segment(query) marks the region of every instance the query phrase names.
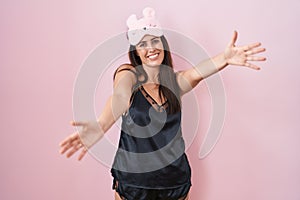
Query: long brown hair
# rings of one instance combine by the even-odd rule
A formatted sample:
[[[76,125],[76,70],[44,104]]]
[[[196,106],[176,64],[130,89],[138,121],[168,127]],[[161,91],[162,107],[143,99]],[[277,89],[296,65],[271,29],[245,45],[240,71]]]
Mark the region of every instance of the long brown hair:
[[[162,96],[166,98],[168,102],[168,107],[167,111],[170,115],[179,111],[180,111],[181,105],[180,95],[179,88],[178,84],[176,80],[176,75],[174,71],[173,66],[172,59],[168,43],[165,36],[160,36],[161,40],[163,44],[164,50],[164,58],[160,67],[158,79],[159,83],[160,83],[159,88],[159,95],[162,100]],[[130,45],[128,54],[131,64],[136,69],[138,80],[142,77],[142,81],[138,81],[138,86],[148,81],[148,76],[142,66],[142,62],[140,58],[136,52],[136,48],[134,45]]]

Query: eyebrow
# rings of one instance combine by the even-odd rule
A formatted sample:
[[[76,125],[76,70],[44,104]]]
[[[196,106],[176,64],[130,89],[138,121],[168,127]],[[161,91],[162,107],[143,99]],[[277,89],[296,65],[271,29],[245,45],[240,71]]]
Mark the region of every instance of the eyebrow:
[[[148,41],[142,41],[137,44],[138,46],[139,44],[147,42]],[[160,37],[155,37],[151,39],[151,41],[158,38]]]

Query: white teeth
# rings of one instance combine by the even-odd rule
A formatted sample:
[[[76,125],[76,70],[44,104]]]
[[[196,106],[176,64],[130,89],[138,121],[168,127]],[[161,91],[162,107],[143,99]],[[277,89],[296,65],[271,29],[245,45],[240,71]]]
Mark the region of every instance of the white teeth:
[[[150,59],[153,59],[157,57],[158,55],[159,54],[156,54],[148,56]]]

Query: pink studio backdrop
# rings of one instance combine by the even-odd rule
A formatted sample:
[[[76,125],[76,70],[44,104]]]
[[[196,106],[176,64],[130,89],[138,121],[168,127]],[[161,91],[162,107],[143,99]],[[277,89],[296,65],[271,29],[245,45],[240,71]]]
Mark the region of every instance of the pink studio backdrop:
[[[65,199],[80,200],[113,199],[113,192],[111,188],[112,179],[108,168],[89,155],[82,162],[78,162],[75,157],[68,159],[58,153],[60,141],[75,130],[68,123],[73,118],[72,101],[73,87],[78,72],[83,61],[98,44],[126,30],[125,21],[130,14],[135,13],[140,17],[143,7],[148,6],[154,7],[162,25],[166,28],[180,32],[203,46],[210,56],[221,52],[229,40],[234,29],[239,30],[238,44],[261,41],[268,50],[264,55],[269,58],[262,66],[261,72],[244,68],[230,66],[220,73],[223,81],[226,94],[226,115],[221,137],[212,152],[201,161],[198,157],[199,149],[209,125],[212,110],[210,94],[204,81],[194,91],[198,98],[201,118],[197,136],[187,151],[193,171],[191,196],[191,200],[239,200],[263,199],[268,200],[300,200],[300,159],[299,155],[300,137],[300,109],[299,105],[300,99],[299,58],[300,42],[299,19],[300,1],[296,0],[281,1],[257,0],[246,2],[237,0],[221,1],[194,0],[176,1],[54,1],[13,0],[0,2],[0,49],[1,125],[0,152],[1,160],[0,183],[0,200]],[[100,112],[107,97],[96,97],[95,109]],[[116,142],[118,131],[115,127],[107,133],[111,140]],[[109,96],[112,82],[109,78],[104,89]]]

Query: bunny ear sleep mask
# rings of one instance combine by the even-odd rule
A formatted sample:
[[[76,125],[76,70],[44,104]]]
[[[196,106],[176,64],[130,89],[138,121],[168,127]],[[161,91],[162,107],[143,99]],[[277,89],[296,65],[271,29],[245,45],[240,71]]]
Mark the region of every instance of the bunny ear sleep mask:
[[[130,44],[133,45],[137,45],[145,35],[151,35],[159,37],[163,35],[163,32],[161,27],[158,21],[155,17],[155,13],[154,9],[148,7],[143,10],[143,18],[137,19],[136,15],[134,14],[128,17],[127,22],[128,29],[127,36]]]

